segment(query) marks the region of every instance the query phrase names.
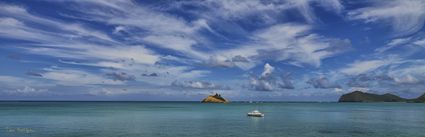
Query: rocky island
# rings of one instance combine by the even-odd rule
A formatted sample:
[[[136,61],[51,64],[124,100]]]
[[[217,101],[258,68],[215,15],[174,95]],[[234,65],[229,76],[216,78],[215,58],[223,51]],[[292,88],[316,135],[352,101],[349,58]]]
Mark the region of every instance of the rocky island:
[[[204,103],[228,103],[229,101],[221,96],[221,95],[216,93],[215,95],[210,95],[202,100],[201,102]]]
[[[393,94],[388,93],[380,95],[377,94],[367,93],[359,91],[355,91],[350,93],[345,94],[340,97],[338,102],[400,102],[419,103],[425,103],[425,94],[424,94],[417,98],[411,99],[406,99]]]

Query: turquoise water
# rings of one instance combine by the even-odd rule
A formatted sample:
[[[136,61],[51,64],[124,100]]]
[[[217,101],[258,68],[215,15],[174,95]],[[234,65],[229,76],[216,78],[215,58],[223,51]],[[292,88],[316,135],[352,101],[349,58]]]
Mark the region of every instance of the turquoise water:
[[[241,103],[219,104],[203,104],[195,102],[0,102],[0,136],[43,136],[144,136],[148,137],[183,136],[192,137],[209,136],[213,137],[238,136],[246,137],[255,136],[265,137],[270,136],[295,136],[300,137],[332,136],[336,137],[353,136],[380,136],[384,137],[397,136],[411,137],[416,136],[425,136],[425,104],[395,103],[267,103],[255,104]],[[257,118],[247,117],[246,113],[257,108],[266,114],[265,118]]]

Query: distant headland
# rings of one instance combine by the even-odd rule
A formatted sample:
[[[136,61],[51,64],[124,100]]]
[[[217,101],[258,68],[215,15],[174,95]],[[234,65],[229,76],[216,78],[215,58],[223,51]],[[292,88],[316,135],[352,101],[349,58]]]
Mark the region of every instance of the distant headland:
[[[418,103],[425,103],[425,94],[422,95],[417,98],[412,99],[408,99],[400,97],[396,95],[388,93],[380,95],[378,94],[367,93],[359,91],[355,91],[350,93],[345,94],[340,97],[338,102],[399,102]]]
[[[210,95],[202,100],[201,102],[204,103],[227,103],[230,101],[224,98],[219,94],[216,93],[215,95]]]

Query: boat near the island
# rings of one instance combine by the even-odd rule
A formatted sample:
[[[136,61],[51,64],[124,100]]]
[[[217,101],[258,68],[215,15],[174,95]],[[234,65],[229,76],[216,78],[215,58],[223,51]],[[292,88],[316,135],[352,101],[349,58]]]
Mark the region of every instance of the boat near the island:
[[[264,114],[258,111],[259,110],[255,110],[250,112],[249,113],[248,111],[247,116],[256,117],[264,117]]]

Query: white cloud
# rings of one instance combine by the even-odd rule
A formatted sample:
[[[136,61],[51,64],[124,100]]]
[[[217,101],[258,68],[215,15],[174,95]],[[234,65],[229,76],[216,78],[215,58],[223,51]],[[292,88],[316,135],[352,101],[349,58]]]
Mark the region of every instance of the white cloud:
[[[109,1],[105,2],[83,1],[79,1],[75,4],[91,7],[83,13],[78,9],[72,9],[83,14],[86,20],[94,20],[111,25],[118,25],[115,32],[124,30],[122,28],[130,28],[133,30],[126,29],[126,32],[130,34],[127,39],[137,42],[142,42],[142,41],[151,43],[157,46],[175,51],[183,56],[202,59],[207,59],[208,57],[203,53],[193,48],[193,46],[200,43],[203,35],[198,35],[197,29],[205,28],[211,31],[213,30],[208,25],[205,20],[196,20],[193,22],[188,22],[178,17],[162,12],[157,12],[146,7],[130,1]],[[115,12],[110,12],[112,10]],[[109,13],[111,14],[104,14]]]
[[[275,68],[269,64],[267,62],[264,67],[264,71],[262,72],[261,77],[266,78],[264,77],[269,77],[271,75]]]
[[[248,44],[232,49],[217,52],[218,55],[235,56],[239,55],[247,57],[257,63],[260,63],[264,60],[285,61],[294,64],[310,65],[318,68],[321,64],[321,60],[327,58],[331,57],[348,50],[351,48],[351,44],[349,40],[345,39],[339,39],[327,38],[310,32],[311,30],[311,26],[298,24],[278,24],[263,30],[258,31],[254,34],[255,37],[252,43]]]
[[[314,10],[312,5],[316,4],[323,7],[324,8],[329,11],[332,11],[338,14],[341,13],[344,8],[344,7],[339,0],[293,0],[288,2],[293,6],[299,11],[306,21],[310,23],[314,23],[319,21],[318,17],[315,15]]]
[[[423,27],[425,19],[425,2],[418,0],[395,0],[391,1],[375,1],[368,7],[355,10],[348,13],[350,19],[357,20],[364,20],[365,23],[378,23],[385,22],[390,24],[396,36],[407,35],[412,34],[419,31]]]
[[[200,60],[207,61],[211,59],[211,53],[202,52],[193,47],[203,43],[204,39],[199,36],[197,30],[205,28],[212,32],[215,32],[208,25],[207,20],[196,20],[193,22],[188,22],[180,18],[164,13],[151,10],[141,5],[131,2],[105,2],[85,1],[76,3],[82,6],[87,6],[91,7],[87,12],[83,13],[82,19],[99,21],[112,25],[117,25],[115,32],[124,30],[139,38],[133,39],[129,39],[136,41],[140,40],[148,42],[163,48],[170,49],[177,52],[181,55]],[[224,56],[221,54],[212,55],[218,58],[215,63],[219,65],[230,66],[237,66],[244,69],[252,68],[257,63],[261,63],[265,54],[262,50],[266,52],[275,51],[281,52],[280,56],[276,57],[276,61],[287,61],[293,64],[308,64],[316,67],[320,66],[320,60],[334,55],[341,51],[332,50],[326,50],[337,44],[347,44],[347,40],[329,39],[313,34],[305,36],[310,30],[312,26],[291,24],[275,25],[270,28],[258,32],[254,34],[259,41],[255,46],[244,46],[233,51],[236,52],[242,52],[242,55],[236,54],[229,56]],[[34,54],[39,54],[48,55],[56,57],[80,59],[101,59],[101,63],[91,63],[105,66],[105,63],[118,67],[123,67],[116,64],[109,63],[121,59],[129,60],[133,59],[138,63],[153,64],[161,59],[156,54],[142,46],[130,46],[114,41],[118,45],[123,46],[112,46],[93,44],[88,44],[80,39],[78,43],[73,42],[69,45],[59,44],[57,43],[69,43],[66,38],[60,38],[47,34],[43,34],[42,31],[33,34],[38,37],[45,36],[48,38],[39,38],[44,40],[42,46],[50,47],[34,48],[24,48]],[[29,14],[24,8],[17,7],[24,11],[20,17],[27,17],[40,24],[58,26],[60,25],[67,26],[65,31],[70,37],[89,36],[95,37],[99,39],[113,41],[109,36],[100,32],[90,30],[85,32],[86,28],[78,24],[67,24],[52,20],[47,19]],[[222,60],[231,60],[236,56],[243,56],[250,60],[256,58],[249,62],[227,62]],[[338,1],[331,1],[331,9],[341,10],[342,8]],[[266,4],[260,9],[265,10],[275,3],[265,3],[258,1],[252,1],[256,3]],[[127,31],[127,28],[146,30],[139,34],[137,31]],[[104,14],[103,10],[115,9],[109,14]],[[241,6],[240,12],[245,11],[247,6]],[[79,50],[60,49],[56,47],[64,47]],[[60,39],[54,42],[56,43],[48,42],[52,39]],[[285,4],[291,5],[295,3],[290,2]],[[225,4],[220,6],[228,6],[229,2]],[[268,45],[261,48],[262,44]],[[246,5],[252,5],[248,1]],[[289,40],[289,44],[280,44],[288,42]],[[130,13],[128,9],[133,9]],[[232,13],[238,11],[229,11]]]
[[[415,77],[411,75],[406,75],[401,77],[397,77],[393,80],[395,80],[395,82],[399,83],[414,84],[421,82],[419,81],[421,80],[419,80]]]
[[[352,89],[351,87],[349,91],[359,91],[366,92],[370,92],[370,89],[369,88],[357,87],[352,87]]]
[[[38,94],[43,93],[48,91],[48,89],[37,89],[32,87],[26,86],[24,88],[20,89],[16,89],[16,91],[12,93],[15,94],[27,95],[30,94]]]
[[[54,37],[50,36],[45,32],[27,27],[26,26],[22,21],[17,20],[13,18],[5,17],[0,17],[0,36],[2,37],[14,39],[28,40],[31,41],[54,41]]]
[[[71,61],[59,60],[59,62],[66,64],[79,65],[92,66],[108,68],[115,69],[128,69],[126,68],[132,65],[130,61],[130,63],[118,61],[103,61],[92,63],[89,62],[87,63]],[[124,61],[126,61],[125,59]]]
[[[355,75],[367,72],[373,70],[374,70],[388,63],[384,62],[386,61],[380,60],[368,60],[366,61],[358,61],[348,65],[348,67],[341,70],[341,72],[352,75]]]
[[[321,4],[321,6],[329,10],[333,11],[337,13],[341,13],[344,9],[346,7],[344,7],[342,2],[339,0],[319,0],[319,4]]]
[[[0,75],[0,85],[4,86],[5,88],[8,87],[16,88],[21,87],[26,85],[29,86],[41,86],[45,87],[50,86],[52,85],[49,83],[44,83],[46,82],[35,80],[37,79],[24,78],[13,76],[5,76]]]
[[[13,76],[1,76],[0,74],[0,86],[2,87],[0,90],[0,94],[16,95],[23,96],[27,96],[36,95],[44,93],[49,92],[49,88],[53,87],[55,85],[54,84],[44,81],[41,79],[24,78]]]
[[[47,68],[44,70],[48,72],[46,72],[42,73],[43,77],[43,78],[56,81],[58,84],[65,85],[77,86],[80,85],[93,85],[97,84],[108,85],[120,85],[125,83],[122,81],[118,81],[106,78],[107,77],[102,77],[101,74],[95,74],[80,70],[67,69]]]
[[[390,77],[393,77],[395,82],[401,84],[421,84],[425,83],[425,61],[423,60],[412,60],[410,61],[404,61],[400,62],[395,66],[387,72]]]
[[[19,20],[21,22],[29,23],[33,23],[54,29],[57,31],[61,31],[64,33],[57,33],[56,32],[56,36],[65,33],[66,35],[65,36],[69,38],[90,37],[111,42],[115,42],[114,40],[107,35],[103,33],[93,29],[86,27],[83,26],[79,24],[74,24],[62,22],[34,15],[29,13],[24,7],[20,7],[15,5],[0,4],[0,15],[1,15]],[[36,30],[36,33],[44,33],[44,35],[53,35],[54,37],[55,33],[47,32],[46,32],[42,30]],[[35,34],[31,32],[35,30],[25,28],[21,27],[21,31],[25,31],[25,29],[27,29],[28,33],[33,34]],[[26,37],[33,36],[34,38],[34,35],[28,35],[30,36],[23,35],[19,35],[22,37]],[[14,34],[14,31],[9,33]],[[41,37],[46,37],[44,36],[38,36]],[[55,40],[53,41],[57,41],[59,40]]]
[[[227,90],[231,88],[225,86],[219,85],[214,84],[214,83],[202,81],[175,81],[170,85],[177,87],[185,88],[202,89],[216,89]]]
[[[44,94],[46,94],[50,91],[47,89],[40,88],[40,89],[28,86],[23,86],[22,88],[18,88],[14,89],[13,88],[9,89],[3,88],[4,89],[0,90],[0,94],[3,94],[17,96],[34,96]]]
[[[70,43],[66,44],[51,44],[33,45],[36,47],[21,47],[32,54],[47,55],[55,57],[60,57],[64,58],[77,59],[91,60],[100,59],[98,65],[102,66],[107,65],[105,62],[110,62],[124,60],[131,60],[135,63],[148,64],[153,64],[160,60],[159,56],[147,49],[143,46],[105,46],[93,44]],[[60,48],[65,47],[67,48]]]
[[[258,77],[254,75],[250,76],[250,82],[249,84],[250,88],[251,88],[258,91],[273,91],[279,89],[294,89],[294,87],[293,85],[290,77],[289,74],[276,77],[275,75],[280,75],[278,74],[273,75],[273,73],[275,69],[274,67],[267,63],[264,65],[264,69],[260,76]]]
[[[208,7],[209,6],[222,9],[218,13],[222,16],[228,18],[239,18],[252,14],[268,12],[276,12],[283,9],[287,8],[287,5],[272,3],[268,3],[257,0],[245,1],[230,0],[226,1],[213,1],[213,0],[203,4],[208,4]]]
[[[143,40],[157,45],[164,48],[168,49],[172,49],[172,50],[184,53],[183,55],[195,58],[202,59],[206,59],[206,57],[205,53],[200,52],[193,49],[192,46],[198,43],[192,38],[187,37],[183,36],[167,35],[150,35],[145,37],[144,36]]]
[[[392,46],[401,45],[399,44],[404,44],[410,41],[412,39],[409,37],[407,38],[400,38],[391,40],[387,45]]]
[[[138,93],[133,90],[126,89],[120,88],[90,88],[90,91],[89,89],[88,94],[98,96],[107,96],[122,95],[136,93]]]
[[[356,75],[366,73],[374,70],[379,68],[380,67],[391,64],[391,63],[395,63],[400,60],[398,57],[395,57],[393,56],[391,57],[379,59],[375,59],[360,61],[356,61],[352,63],[347,65],[346,67],[339,70],[341,72],[350,75]]]
[[[321,7],[328,11],[332,11],[336,13],[340,13],[344,8],[339,0],[305,0],[273,1],[249,0],[250,1],[227,0],[222,1],[212,0],[207,1],[197,2],[192,1],[188,2],[185,1],[181,2],[177,2],[171,6],[175,8],[180,8],[186,5],[195,5],[201,7],[205,7],[211,11],[205,14],[214,16],[217,18],[221,18],[233,20],[242,20],[249,16],[256,16],[259,21],[266,23],[271,23],[276,22],[276,16],[281,15],[290,10],[296,10],[307,22],[312,23],[319,21],[313,11],[314,7]]]
[[[274,83],[274,81],[272,79],[272,74],[274,70],[274,67],[273,67],[267,63],[264,65],[264,69],[260,76],[258,78],[255,76],[251,76],[250,79],[250,86],[254,87],[253,88],[253,89],[261,91],[271,91],[275,89],[273,85]]]
[[[348,77],[349,79],[347,86],[352,87],[363,87],[368,88],[372,90],[381,92],[384,91],[391,91],[399,93],[410,92],[414,93],[419,92],[423,92],[422,88],[424,88],[423,84],[425,83],[425,61],[421,59],[415,60],[409,59],[407,60],[394,60],[383,64],[379,66],[379,69],[372,69],[357,75],[351,75],[354,77]]]
[[[375,51],[381,53],[396,47],[396,46],[400,46],[405,44],[409,44],[407,43],[411,42],[412,38],[410,37],[406,37],[408,38],[400,38],[394,39],[387,43],[387,45],[379,48],[375,49]]]
[[[107,74],[116,73],[121,73],[123,72],[127,74],[125,75],[131,76],[135,76],[136,81],[150,84],[160,86],[167,86],[171,83],[176,80],[191,80],[200,78],[205,77],[211,73],[209,72],[211,71],[194,69],[193,67],[185,66],[163,65],[158,65],[160,64],[155,65],[139,64],[135,64],[131,65],[126,65],[126,67],[121,69],[115,70],[114,69],[110,70],[108,69],[103,72]],[[154,73],[158,76],[152,77],[148,77],[142,75],[147,75],[151,74]]]
[[[297,9],[301,14],[307,22],[312,23],[316,22],[317,18],[314,14],[314,11],[313,13],[311,6],[310,8],[310,4],[309,0],[298,0],[294,1],[290,1],[297,7]]]
[[[153,52],[140,45],[129,45],[115,41],[106,34],[101,32],[84,26],[80,24],[74,24],[66,23],[46,18],[28,13],[25,8],[11,5],[6,5],[2,4],[0,9],[6,17],[0,18],[0,36],[14,39],[27,40],[38,43],[36,44],[26,44],[19,47],[33,54],[46,55],[55,57],[77,59],[95,61],[100,61],[97,63],[92,63],[99,65],[118,65],[110,63],[119,60],[131,60],[136,63],[147,64],[153,64],[160,60],[159,55],[157,55]],[[54,30],[49,31],[36,27],[37,25],[48,26]],[[27,25],[29,24],[37,24],[35,25]],[[95,38],[94,42],[91,38]],[[106,44],[98,44],[100,43],[108,43]]]
[[[25,79],[21,79],[17,77],[9,76],[0,76],[0,80],[2,83],[11,82],[15,82],[13,83],[20,81]]]
[[[318,76],[320,77],[314,77],[308,80],[307,83],[311,85],[315,88],[328,89],[336,89],[334,88],[338,89],[342,87],[341,86],[335,82],[330,81],[329,79],[323,76]]]
[[[419,45],[425,47],[425,38],[418,40],[414,42],[413,43],[417,45]]]
[[[177,74],[180,75],[175,78],[178,78],[183,79],[196,78],[203,77],[210,73],[210,71],[200,70],[191,70],[188,72]]]
[[[254,90],[263,91],[273,91],[274,89],[275,88],[271,85],[273,84],[269,82],[264,80],[260,80],[253,77],[251,77],[250,82],[250,86],[252,86]]]
[[[153,64],[159,60],[159,57],[152,52],[153,51],[148,50],[142,46],[129,46],[107,47],[95,46],[80,54],[94,58],[98,58],[102,59],[115,60],[123,59],[128,60],[134,60],[136,64],[137,63],[148,64]]]
[[[228,68],[236,66],[235,65],[235,63],[231,60],[223,56],[211,56],[208,61],[204,62],[208,65],[214,67],[224,67]]]

